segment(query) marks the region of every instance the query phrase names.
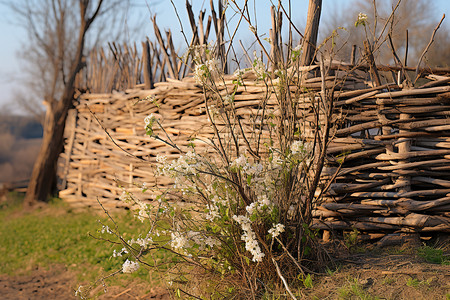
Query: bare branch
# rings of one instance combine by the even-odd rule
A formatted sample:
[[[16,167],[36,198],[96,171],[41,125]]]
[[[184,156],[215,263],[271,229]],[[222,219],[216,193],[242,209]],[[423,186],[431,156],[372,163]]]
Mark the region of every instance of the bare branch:
[[[436,27],[433,31],[432,35],[428,44],[422,53],[418,61],[416,69],[414,84],[415,84],[419,77],[419,70],[420,64],[423,58],[427,52],[434,41],[434,38],[437,31],[440,27],[442,23],[445,18],[445,14],[444,13],[440,21]]]

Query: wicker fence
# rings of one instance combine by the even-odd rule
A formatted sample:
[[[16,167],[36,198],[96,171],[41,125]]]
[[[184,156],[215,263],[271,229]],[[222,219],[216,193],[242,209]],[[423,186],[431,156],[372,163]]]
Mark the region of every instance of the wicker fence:
[[[355,228],[361,230],[450,231],[450,94],[449,77],[431,76],[434,80],[418,88],[412,89],[386,91],[387,86],[364,90],[340,93],[335,106],[336,114],[342,114],[341,123],[336,126],[335,137],[328,150],[329,168],[324,176],[335,177],[322,204],[316,211],[316,226],[323,229],[346,229]]]
[[[442,76],[428,76],[429,82],[419,87],[411,89],[401,89],[395,84],[371,87],[359,76],[341,76],[337,70],[334,75],[326,78],[326,85],[335,85],[339,87],[334,93],[334,126],[331,131],[333,137],[328,149],[327,166],[323,173],[324,182],[331,180],[331,184],[324,187],[323,203],[315,209],[314,227],[325,229],[357,229],[365,231],[450,231],[450,93],[450,78]],[[205,106],[202,90],[190,76],[180,80],[170,79],[166,82],[156,83],[153,90],[139,88],[108,94],[82,94],[75,109],[71,111],[66,130],[66,145],[59,164],[59,174],[62,179],[60,196],[75,207],[83,206],[98,207],[97,198],[106,208],[119,207],[123,204],[118,200],[124,188],[139,195],[141,199],[151,200],[155,195],[141,194],[139,184],[145,182],[150,185],[166,186],[169,182],[156,178],[152,166],[157,154],[164,154],[169,158],[177,158],[177,153],[167,145],[145,135],[144,118],[150,113],[156,114],[176,143],[183,147],[187,146],[191,138],[208,139],[214,134],[204,110]],[[239,88],[235,97],[237,113],[242,116],[244,126],[249,125],[260,100],[266,92],[264,85],[254,83]],[[311,78],[301,84],[309,94],[299,95],[304,104],[305,119],[307,123],[311,104],[308,100],[311,92],[319,91],[322,84],[319,78]],[[228,74],[224,83],[218,87],[225,90],[225,84],[231,84],[233,77]],[[269,97],[268,104],[275,108],[276,100]],[[155,96],[150,100],[141,100],[151,95]],[[205,147],[205,143],[199,143],[197,147]],[[254,75],[250,72],[245,75],[250,78]]]

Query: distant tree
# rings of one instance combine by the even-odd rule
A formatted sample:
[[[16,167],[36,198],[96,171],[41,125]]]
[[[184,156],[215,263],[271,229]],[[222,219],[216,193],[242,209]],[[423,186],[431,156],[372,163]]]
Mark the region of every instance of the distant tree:
[[[21,1],[8,1],[9,5],[21,19],[21,25],[28,31],[28,40],[22,52],[22,57],[27,67],[25,71],[28,75],[28,87],[32,96],[40,98],[46,108],[42,146],[35,163],[25,199],[25,206],[33,205],[37,201],[46,201],[56,182],[56,171],[58,157],[63,148],[63,136],[67,114],[72,105],[76,91],[75,82],[77,74],[85,67],[86,63],[85,55],[88,49],[96,45],[104,34],[114,38],[110,33],[120,31],[128,11],[129,1],[115,0],[23,0]]]
[[[406,42],[406,32],[408,29],[408,56],[407,61],[409,66],[414,66],[425,47],[428,43],[433,30],[439,21],[434,13],[436,9],[434,1],[424,0],[404,0],[399,2],[398,0],[357,0],[340,7],[335,7],[336,11],[332,18],[327,21],[322,28],[321,36],[329,36],[331,32],[339,27],[346,28],[338,31],[340,38],[333,40],[337,42],[337,49],[341,49],[337,57],[348,62],[350,58],[352,45],[358,45],[361,52],[364,48],[362,45],[364,40],[369,39],[369,42],[373,43],[375,38],[381,36],[378,42],[378,47],[374,54],[377,61],[384,64],[389,64],[393,63],[393,56],[386,39],[388,33],[391,33],[395,49],[400,58],[404,61]],[[368,25],[355,27],[355,22],[359,13],[365,13],[368,17]],[[391,13],[398,3],[394,16],[383,32],[383,28]],[[434,46],[435,52],[439,48]]]
[[[442,28],[437,32],[436,36],[435,41],[430,48],[425,57],[425,62],[428,66],[445,67],[447,68],[450,67],[450,28],[448,20],[447,25]]]

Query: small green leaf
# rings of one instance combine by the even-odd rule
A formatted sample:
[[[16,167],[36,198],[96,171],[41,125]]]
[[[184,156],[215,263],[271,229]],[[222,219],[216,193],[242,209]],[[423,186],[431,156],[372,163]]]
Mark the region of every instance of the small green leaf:
[[[181,298],[181,292],[179,288],[177,288],[176,291],[176,296],[179,298]]]
[[[312,278],[310,274],[309,273],[303,281],[303,283],[306,288],[311,288],[309,289],[313,288],[313,283]]]

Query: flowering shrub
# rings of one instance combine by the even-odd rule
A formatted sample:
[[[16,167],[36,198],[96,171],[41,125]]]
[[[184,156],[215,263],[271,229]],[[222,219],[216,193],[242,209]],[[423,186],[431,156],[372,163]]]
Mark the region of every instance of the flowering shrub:
[[[155,201],[150,204],[141,202],[137,196],[124,191],[121,200],[135,206],[137,219],[149,223],[150,229],[146,238],[133,239],[123,243],[124,247],[114,250],[113,257],[127,255],[121,272],[128,273],[136,271],[140,265],[148,266],[146,255],[157,249],[168,249],[181,257],[185,267],[179,261],[174,267],[178,270],[168,277],[174,289],[181,278],[188,278],[188,269],[201,267],[205,271],[223,276],[240,277],[247,289],[255,291],[257,287],[256,279],[268,282],[279,276],[275,270],[281,265],[288,268],[287,276],[292,279],[304,271],[297,262],[312,254],[315,232],[309,229],[314,190],[310,185],[311,169],[315,151],[314,142],[305,140],[299,130],[303,121],[298,115],[296,96],[288,90],[292,82],[287,71],[280,70],[270,73],[261,58],[255,57],[251,68],[234,72],[232,86],[225,86],[226,92],[219,92],[217,84],[225,81],[219,61],[198,55],[194,69],[194,76],[197,83],[201,85],[205,94],[206,113],[216,133],[211,142],[211,152],[197,153],[194,143],[184,151],[176,147],[180,153],[179,158],[171,161],[161,154],[156,157],[157,165],[155,175],[173,179],[173,185],[169,190],[159,191]],[[278,107],[268,108],[267,99],[262,99],[258,107],[260,111],[260,122],[250,137],[240,128],[239,117],[234,106],[234,99],[239,87],[246,84],[243,76],[248,73],[253,74],[255,82],[267,86],[267,93],[275,94],[279,103]],[[163,130],[164,123],[152,114],[144,119],[146,134],[175,146],[168,135],[165,140],[154,133]],[[142,192],[156,192],[146,185],[142,184]]]
[[[225,94],[218,91],[217,83],[225,80],[218,60],[198,57],[193,76],[205,92],[206,112],[216,133],[211,142],[211,151],[198,154],[194,143],[183,150],[174,144],[168,135],[164,138],[155,133],[164,131],[162,120],[152,113],[144,119],[144,127],[147,135],[173,146],[180,154],[176,160],[169,160],[166,156],[158,155],[155,175],[172,179],[173,184],[170,189],[162,191],[148,186],[144,183],[138,184],[143,192],[157,195],[154,203],[145,203],[139,200],[139,196],[124,190],[119,199],[134,208],[137,219],[149,226],[148,235],[126,240],[117,230],[104,225],[100,231],[115,238],[122,245],[112,251],[112,257],[124,259],[121,273],[134,273],[141,267],[156,267],[151,261],[152,253],[161,249],[169,250],[181,259],[170,262],[174,265],[167,280],[175,291],[182,286],[176,283],[186,281],[192,268],[201,268],[203,274],[220,274],[222,280],[228,278],[237,278],[242,286],[238,289],[233,280],[228,281],[232,292],[249,290],[255,293],[258,288],[258,281],[268,284],[280,276],[285,276],[293,283],[304,270],[300,263],[305,256],[311,256],[315,233],[309,229],[314,191],[310,184],[315,150],[314,143],[305,139],[299,130],[303,121],[298,117],[296,95],[291,93],[288,85],[292,84],[286,71],[280,70],[270,73],[261,59],[255,56],[252,67],[234,72],[231,88],[227,85]],[[279,107],[269,108],[265,97],[258,105],[260,122],[250,136],[240,129],[240,120],[235,108],[234,99],[239,87],[248,83],[243,78],[248,73],[253,74],[256,83],[266,85],[267,93],[276,94]],[[277,273],[280,265],[286,270],[284,275]]]
[[[180,154],[177,159],[171,160],[161,155],[157,156],[156,175],[173,179],[172,188],[163,191],[141,184],[142,192],[154,192],[157,198],[151,203],[142,203],[137,195],[133,195],[125,190],[120,199],[136,208],[136,217],[150,227],[147,236],[127,241],[114,230],[104,230],[118,238],[122,246],[112,252],[114,257],[125,256],[122,273],[132,273],[140,267],[156,267],[151,261],[152,253],[165,248],[180,257],[173,262],[173,267],[167,280],[179,296],[182,284],[193,279],[188,275],[193,269],[201,271],[203,275],[218,276],[226,282],[222,287],[233,293],[250,291],[254,297],[263,286],[269,286],[281,278],[287,290],[287,281],[294,284],[305,271],[302,261],[307,257],[315,261],[320,254],[315,238],[316,232],[310,228],[318,175],[313,166],[322,157],[324,147],[319,148],[321,138],[307,139],[301,131],[305,124],[300,112],[300,97],[310,96],[313,104],[316,98],[300,87],[297,59],[301,52],[301,47],[295,47],[289,60],[292,65],[269,72],[262,58],[255,56],[250,68],[236,70],[231,78],[224,75],[220,61],[211,56],[214,51],[203,48],[197,51],[194,57],[193,77],[204,93],[206,114],[216,135],[209,141],[210,147],[208,152],[198,152],[193,142],[183,149],[174,144],[167,133],[164,138],[154,132],[164,132],[164,122],[151,113],[144,121],[147,135],[173,146]],[[254,106],[256,112],[253,118],[252,131],[244,131],[237,111],[235,98],[243,87],[250,83],[265,88],[266,95]],[[271,97],[276,99],[276,105],[269,106],[268,101]]]

